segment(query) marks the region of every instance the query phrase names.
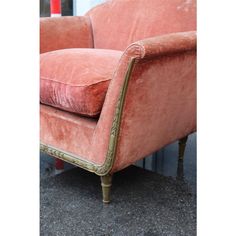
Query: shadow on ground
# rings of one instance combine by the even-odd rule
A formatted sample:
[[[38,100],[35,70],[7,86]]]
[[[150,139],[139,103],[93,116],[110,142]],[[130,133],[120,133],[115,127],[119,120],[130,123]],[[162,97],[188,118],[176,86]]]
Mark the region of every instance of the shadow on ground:
[[[114,175],[112,190],[112,202],[108,205],[103,205],[101,195],[100,178],[94,174],[90,173],[79,168],[72,169],[58,175],[42,179],[40,188],[41,190],[41,215],[40,219],[41,235],[75,236],[82,235],[126,235],[140,235],[148,236],[159,235],[163,236],[196,235],[196,191],[189,187],[182,178],[166,177],[156,173],[145,170],[134,166],[130,167]]]

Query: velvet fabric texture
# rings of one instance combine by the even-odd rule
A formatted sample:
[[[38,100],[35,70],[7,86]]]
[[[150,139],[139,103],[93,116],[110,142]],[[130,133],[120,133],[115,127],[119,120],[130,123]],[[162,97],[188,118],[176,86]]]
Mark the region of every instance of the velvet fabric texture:
[[[168,144],[196,131],[196,4],[194,0],[111,0],[94,8],[86,14],[87,23],[86,30],[87,44],[94,48],[118,50],[124,51],[115,53],[117,62],[101,63],[99,67],[113,66],[109,75],[111,79],[107,89],[104,102],[101,106],[101,112],[98,119],[84,118],[66,111],[62,111],[52,107],[41,105],[41,142],[52,146],[60,150],[72,153],[96,164],[103,164],[106,158],[116,109],[130,63],[134,62],[125,97],[115,157],[115,161],[111,171],[113,173],[122,169]],[[63,50],[61,57],[63,62],[58,62],[58,58],[48,57],[49,62],[41,67],[50,74],[52,69],[59,72],[55,78],[61,77],[64,81],[70,80],[71,65],[64,66],[70,59],[64,57],[67,50]],[[75,65],[82,70],[77,73],[87,73],[87,81],[94,80],[86,70],[86,66]],[[46,93],[50,86],[45,84],[41,92]],[[63,47],[71,48],[71,44],[65,41]],[[45,36],[40,44],[46,45],[47,37]],[[91,57],[91,61],[96,64],[100,62]],[[88,66],[87,71],[93,71],[93,67]],[[62,68],[55,69],[59,63]],[[65,89],[61,94],[67,95]],[[54,51],[49,55],[56,55]],[[106,69],[101,68],[105,74]],[[76,106],[79,101],[75,101]]]
[[[125,102],[123,113],[115,164],[113,168],[113,172],[124,168],[138,160],[142,157],[149,155],[167,145],[195,131],[196,129],[196,83],[195,52],[191,51],[178,55],[174,55],[156,59],[149,61],[141,61],[136,64],[130,81]],[[133,99],[135,95],[137,99]]]
[[[112,173],[122,169],[168,144],[196,130],[196,32],[184,32],[155,37],[137,42],[129,46],[123,54],[116,72],[109,86],[101,114],[95,130],[92,142],[93,149],[90,155],[94,156],[98,159],[105,159],[108,148],[111,129],[116,107],[122,86],[123,86],[128,66],[134,58],[136,61],[128,86],[122,118],[116,153],[116,160],[112,170]],[[156,53],[152,53],[151,47]]]
[[[44,17],[40,18],[40,53],[61,49],[70,48],[93,48],[93,38],[91,24],[89,17],[81,16],[67,16],[65,17]]]
[[[60,109],[88,116],[94,117],[100,114],[107,90],[109,84],[122,53],[122,52],[113,50],[91,49],[63,49],[41,54],[40,61],[40,99],[41,103],[60,108]]]
[[[91,10],[86,15],[90,17],[93,31],[94,43],[94,48],[103,48],[123,50],[130,44],[142,39],[175,32],[191,31],[196,29],[196,4],[195,0],[114,0],[112,1],[108,1]]]
[[[41,104],[40,107],[40,139],[42,143],[49,145],[73,154],[81,157],[98,164],[102,164],[99,160],[95,158],[89,160],[90,148],[93,135],[97,122],[95,119],[86,118],[67,112],[62,111],[56,108]]]

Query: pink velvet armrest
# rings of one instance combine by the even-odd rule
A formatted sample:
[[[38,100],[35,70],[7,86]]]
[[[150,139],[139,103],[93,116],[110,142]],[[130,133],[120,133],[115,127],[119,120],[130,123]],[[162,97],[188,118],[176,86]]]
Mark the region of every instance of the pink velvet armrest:
[[[65,17],[57,17],[53,18],[47,17],[40,18],[40,53],[61,49],[70,48],[93,48],[93,39],[91,25],[89,17],[83,16],[67,16]]]
[[[155,37],[148,38],[140,41],[138,41],[130,45],[130,48],[137,47],[141,48],[140,49],[139,54],[134,55],[138,59],[154,57],[176,53],[180,53],[184,51],[192,50],[196,49],[196,31],[188,31],[190,32],[185,32],[173,33]]]
[[[108,90],[99,121],[94,133],[92,155],[101,160],[106,157],[109,144],[109,139],[118,101],[123,87],[126,82],[127,75],[130,65],[134,63],[132,71],[129,80],[122,113],[115,162],[111,172],[115,172],[127,166],[159,149],[168,144],[196,130],[196,67],[196,32],[181,32],[145,39],[131,44],[124,52],[116,71],[110,84]]]

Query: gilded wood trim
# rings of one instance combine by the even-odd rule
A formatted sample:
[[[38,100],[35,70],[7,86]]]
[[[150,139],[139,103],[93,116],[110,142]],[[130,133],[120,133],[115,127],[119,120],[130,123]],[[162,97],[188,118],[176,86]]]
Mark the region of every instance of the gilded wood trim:
[[[128,84],[134,65],[135,60],[133,57],[129,63],[125,78],[117,104],[110,134],[109,144],[107,153],[106,158],[103,164],[99,165],[91,162],[89,162],[80,157],[66,152],[50,146],[41,143],[40,146],[41,151],[65,161],[94,173],[101,176],[107,175],[111,170],[115,160],[117,146],[119,134],[121,120],[124,103],[127,90]]]
[[[72,164],[83,168],[91,172],[95,172],[96,167],[95,169],[96,164],[85,160],[83,160],[83,158],[58,149],[48,145],[41,143],[40,144],[40,149],[41,151],[46,153],[51,156],[53,156],[62,160],[68,162]]]

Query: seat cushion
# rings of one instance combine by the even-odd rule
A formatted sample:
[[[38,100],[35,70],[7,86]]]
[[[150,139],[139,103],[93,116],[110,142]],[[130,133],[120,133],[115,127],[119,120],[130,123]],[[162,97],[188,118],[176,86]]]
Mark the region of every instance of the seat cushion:
[[[49,52],[41,54],[40,59],[40,102],[67,111],[87,116],[93,117],[98,116],[101,111],[110,80],[111,80],[116,68],[122,53],[121,51],[109,50],[80,48],[82,49],[66,49]]]

